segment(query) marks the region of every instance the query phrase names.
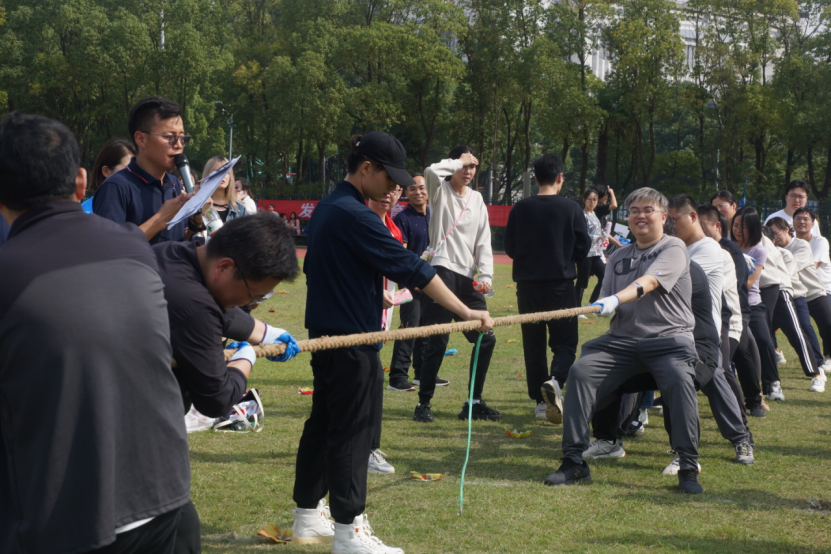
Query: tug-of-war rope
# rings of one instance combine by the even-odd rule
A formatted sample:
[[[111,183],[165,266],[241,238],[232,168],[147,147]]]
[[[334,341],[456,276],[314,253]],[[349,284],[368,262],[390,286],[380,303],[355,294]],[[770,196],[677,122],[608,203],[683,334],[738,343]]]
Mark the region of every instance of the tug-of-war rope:
[[[300,352],[310,352],[364,345],[370,345],[382,342],[420,338],[435,335],[477,330],[482,323],[478,320],[399,329],[387,331],[326,337],[297,341]],[[600,306],[588,306],[584,307],[495,318],[493,327],[497,327],[528,323],[534,323],[557,319],[573,317],[600,312]],[[274,356],[279,356],[285,352],[285,343],[252,346],[258,358]],[[236,350],[226,349],[225,354],[226,360],[230,359]]]

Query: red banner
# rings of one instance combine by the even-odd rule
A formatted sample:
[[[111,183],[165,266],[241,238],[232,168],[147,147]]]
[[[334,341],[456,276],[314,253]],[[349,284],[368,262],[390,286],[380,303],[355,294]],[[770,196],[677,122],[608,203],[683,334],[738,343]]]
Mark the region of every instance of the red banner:
[[[312,214],[319,201],[317,200],[303,200],[299,201],[283,200],[261,200],[258,201],[258,209],[263,210],[268,210],[268,206],[273,206],[275,212],[286,215],[288,219],[293,211],[296,213],[298,219],[304,220],[308,220]],[[487,206],[491,226],[503,227],[507,225],[508,215],[513,206]],[[392,218],[408,206],[408,202],[398,202],[392,212]]]

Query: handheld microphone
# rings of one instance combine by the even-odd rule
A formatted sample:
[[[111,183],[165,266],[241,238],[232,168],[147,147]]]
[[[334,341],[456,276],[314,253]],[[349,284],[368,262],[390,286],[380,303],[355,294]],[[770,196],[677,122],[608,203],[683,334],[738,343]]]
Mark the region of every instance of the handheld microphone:
[[[176,166],[180,171],[185,188],[187,193],[192,193],[194,185],[187,157],[182,153],[174,156],[174,161]]]

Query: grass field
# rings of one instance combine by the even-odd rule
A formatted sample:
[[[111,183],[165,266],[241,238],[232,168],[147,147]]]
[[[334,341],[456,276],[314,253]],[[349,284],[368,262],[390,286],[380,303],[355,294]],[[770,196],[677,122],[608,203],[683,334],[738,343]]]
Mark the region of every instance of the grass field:
[[[520,328],[497,328],[497,344],[484,393],[487,402],[504,413],[503,422],[474,422],[471,456],[466,478],[464,515],[458,516],[459,477],[465,454],[466,423],[455,418],[465,399],[470,346],[460,333],[450,337],[459,355],[445,359],[441,373],[452,385],[439,389],[433,401],[434,425],[411,422],[417,394],[385,390],[382,448],[397,471],[393,476],[370,475],[367,510],[376,533],[386,544],[403,548],[407,553],[482,552],[582,552],[823,553],[831,551],[831,393],[810,393],[794,352],[783,338],[779,343],[789,363],[780,367],[786,403],[773,403],[768,417],[750,422],[758,449],[753,467],[733,465],[734,451],[718,432],[705,397],[699,393],[702,432],[700,444],[703,495],[692,497],[675,493],[676,477],[663,477],[660,472],[671,459],[661,417],[651,410],[646,436],[625,442],[626,458],[592,464],[593,485],[551,489],[540,482],[559,466],[562,427],[535,420],[525,383]],[[331,547],[262,544],[254,534],[269,522],[281,529],[290,528],[296,448],[312,399],[297,393],[298,388],[312,384],[308,353],[284,364],[258,360],[249,385],[258,387],[266,407],[266,427],[260,434],[200,433],[189,435],[192,470],[192,497],[202,520],[203,548],[206,553],[291,552],[329,552]],[[306,288],[302,276],[295,285],[278,286],[290,293],[276,295],[254,313],[256,317],[289,330],[299,339],[306,338],[303,321]],[[516,298],[509,266],[497,266],[496,295],[489,303],[492,316],[516,314]],[[608,320],[591,316],[580,324],[581,342],[606,332]],[[410,470],[445,474],[445,479],[431,484],[405,480]],[[527,439],[507,439],[503,425],[533,432]],[[393,345],[387,344],[380,355],[388,366]]]

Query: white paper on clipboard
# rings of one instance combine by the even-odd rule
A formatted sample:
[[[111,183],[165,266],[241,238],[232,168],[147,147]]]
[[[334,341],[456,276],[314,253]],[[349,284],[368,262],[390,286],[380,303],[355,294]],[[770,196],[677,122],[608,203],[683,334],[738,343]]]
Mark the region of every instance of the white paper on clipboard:
[[[239,156],[213,172],[207,177],[199,181],[201,186],[197,193],[189,199],[172,220],[168,224],[167,229],[169,230],[177,224],[200,211],[202,207],[212,195],[227,174],[241,157]],[[235,186],[232,182],[229,186]]]
[[[625,225],[619,223],[615,223],[614,228],[614,232],[618,235],[622,236],[623,237],[627,237],[630,231],[628,227]]]

